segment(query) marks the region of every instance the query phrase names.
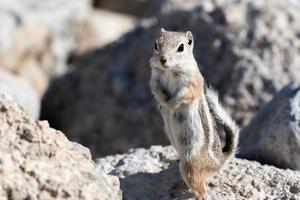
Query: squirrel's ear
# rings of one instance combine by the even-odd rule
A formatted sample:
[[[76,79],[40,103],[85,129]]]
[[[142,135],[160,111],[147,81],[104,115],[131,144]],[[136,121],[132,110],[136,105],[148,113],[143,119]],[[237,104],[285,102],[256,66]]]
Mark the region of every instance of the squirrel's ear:
[[[161,28],[160,30],[161,32],[165,32],[167,31],[163,28]]]
[[[189,40],[188,44],[191,45],[193,42],[193,36],[191,32],[189,31],[187,31],[186,34],[186,36]]]

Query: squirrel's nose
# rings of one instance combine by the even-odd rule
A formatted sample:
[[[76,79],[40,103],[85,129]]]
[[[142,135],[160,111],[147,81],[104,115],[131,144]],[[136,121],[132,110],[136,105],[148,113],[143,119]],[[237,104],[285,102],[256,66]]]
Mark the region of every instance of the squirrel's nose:
[[[161,64],[165,64],[167,60],[167,57],[164,55],[160,55],[159,59],[160,59]]]

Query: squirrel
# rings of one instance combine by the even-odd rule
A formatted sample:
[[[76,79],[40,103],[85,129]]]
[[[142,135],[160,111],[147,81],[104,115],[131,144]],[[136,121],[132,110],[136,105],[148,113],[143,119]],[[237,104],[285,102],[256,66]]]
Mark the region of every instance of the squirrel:
[[[205,81],[199,69],[193,54],[194,40],[191,32],[180,32],[166,31],[162,27],[155,42],[153,54],[149,61],[151,69],[151,79],[149,84],[152,92],[159,104],[161,114],[163,119],[166,134],[172,145],[179,154],[179,167],[182,178],[186,184],[196,195],[197,199],[202,199],[206,193],[206,180],[221,168],[225,164],[228,159],[236,153],[238,140],[239,130],[238,126],[226,112],[220,103],[218,98],[218,94],[211,88],[206,86]],[[226,134],[225,144],[223,147],[218,132],[218,127],[222,127]]]

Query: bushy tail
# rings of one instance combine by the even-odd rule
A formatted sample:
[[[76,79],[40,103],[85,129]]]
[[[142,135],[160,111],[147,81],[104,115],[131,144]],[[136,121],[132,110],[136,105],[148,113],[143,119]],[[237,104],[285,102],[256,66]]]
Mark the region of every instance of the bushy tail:
[[[226,141],[225,145],[222,150],[224,154],[225,158],[227,158],[230,156],[235,154],[237,150],[238,141],[239,133],[239,129],[237,125],[233,119],[229,116],[219,101],[218,95],[216,91],[211,88],[206,88],[206,92],[205,93],[206,97],[209,107],[210,111],[212,114],[217,123],[223,126],[224,130],[226,134]]]

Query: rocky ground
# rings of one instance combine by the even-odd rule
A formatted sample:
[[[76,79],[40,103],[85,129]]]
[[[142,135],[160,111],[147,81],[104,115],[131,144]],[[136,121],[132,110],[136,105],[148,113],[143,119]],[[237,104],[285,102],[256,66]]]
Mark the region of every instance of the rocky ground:
[[[107,173],[120,177],[120,183],[124,199],[141,199],[145,200],[160,199],[194,199],[193,195],[187,188],[181,179],[176,158],[176,154],[172,147],[153,146],[149,149],[132,149],[127,153],[122,155],[110,156],[103,158],[97,160],[97,165]],[[300,171],[284,170],[250,161],[234,158],[218,173],[212,177],[208,184],[209,187],[208,194],[205,199],[211,200],[254,199],[285,199],[296,200],[300,199]]]

